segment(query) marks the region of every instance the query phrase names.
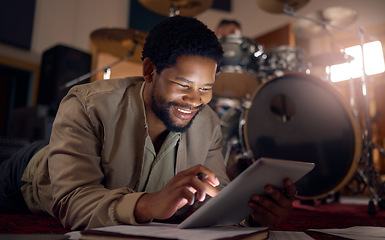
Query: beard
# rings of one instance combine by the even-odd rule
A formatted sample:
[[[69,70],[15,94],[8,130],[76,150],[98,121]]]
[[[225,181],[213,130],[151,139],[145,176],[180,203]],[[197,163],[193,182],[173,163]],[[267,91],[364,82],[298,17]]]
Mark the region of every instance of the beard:
[[[171,107],[176,106],[174,107],[188,108],[192,109],[191,105],[185,104],[186,105],[180,104],[174,101],[168,102],[161,96],[157,96],[154,91],[155,87],[153,90],[152,88],[151,101],[152,109],[156,116],[163,122],[167,129],[168,130],[174,132],[179,132],[183,133],[184,132],[192,125],[193,121],[198,114],[205,106],[203,104],[198,107],[198,110],[192,118],[187,124],[181,125],[174,123],[171,117],[170,110]]]

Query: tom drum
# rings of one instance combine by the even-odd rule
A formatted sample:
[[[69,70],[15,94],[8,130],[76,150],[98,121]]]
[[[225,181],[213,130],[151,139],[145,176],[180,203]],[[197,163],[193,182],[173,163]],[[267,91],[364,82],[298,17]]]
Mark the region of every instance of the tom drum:
[[[306,53],[302,48],[284,45],[275,48],[262,54],[258,59],[258,63],[259,67],[258,77],[262,83],[269,79],[276,76],[280,76],[287,72],[293,72],[310,73],[310,63],[307,57]]]
[[[235,35],[230,35],[220,38],[219,40],[224,50],[224,56],[220,67],[220,71],[217,75],[215,84],[213,90],[214,97],[233,98],[241,99],[247,94],[252,94],[259,84],[257,77],[258,68],[257,59],[263,53],[262,47],[251,40],[249,38],[233,34]]]

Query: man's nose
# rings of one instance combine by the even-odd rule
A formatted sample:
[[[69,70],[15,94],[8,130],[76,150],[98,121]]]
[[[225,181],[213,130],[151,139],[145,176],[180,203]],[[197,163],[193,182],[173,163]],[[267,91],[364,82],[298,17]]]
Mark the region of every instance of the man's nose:
[[[190,89],[187,94],[183,97],[183,100],[188,104],[194,107],[197,107],[201,105],[202,104],[202,100],[201,95],[199,91],[200,90],[196,90]]]

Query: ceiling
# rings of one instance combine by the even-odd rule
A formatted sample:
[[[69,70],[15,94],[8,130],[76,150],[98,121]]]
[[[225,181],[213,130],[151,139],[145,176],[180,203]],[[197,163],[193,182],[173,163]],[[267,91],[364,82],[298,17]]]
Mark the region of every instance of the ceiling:
[[[242,25],[243,35],[250,37],[254,37],[270,31],[290,22],[297,24],[298,21],[307,21],[305,20],[300,20],[297,18],[289,16],[283,13],[273,13],[262,9],[258,4],[258,0],[232,0],[232,12],[227,12],[215,10],[209,10],[197,16],[197,18],[201,19],[210,27],[214,28],[221,18],[233,18],[238,20]],[[385,14],[383,13],[385,9],[385,0],[311,0],[302,7],[296,10],[295,13],[301,16],[309,15],[313,17],[321,11],[333,7],[341,7],[341,9],[350,10],[356,14],[354,18],[348,19],[351,15],[345,11],[340,14],[335,10],[332,17],[337,18],[339,22],[344,21],[349,24],[342,24],[344,29],[351,31],[356,31],[360,28],[364,29],[376,25],[385,24]],[[266,1],[282,1],[280,0],[263,0]],[[345,19],[340,15],[345,15],[347,19]],[[313,37],[308,35],[307,37]]]

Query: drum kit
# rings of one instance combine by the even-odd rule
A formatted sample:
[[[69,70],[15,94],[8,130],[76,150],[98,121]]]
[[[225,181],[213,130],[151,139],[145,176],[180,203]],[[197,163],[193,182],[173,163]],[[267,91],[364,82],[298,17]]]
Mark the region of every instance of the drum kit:
[[[281,46],[265,52],[262,46],[243,36],[228,35],[220,38],[225,54],[214,86],[212,106],[221,119],[223,138],[222,146],[230,178],[235,177],[254,161],[261,157],[267,157],[308,162],[314,162],[316,166],[312,172],[296,183],[299,199],[306,200],[324,199],[340,190],[354,179],[365,186],[370,197],[368,208],[368,212],[372,214],[376,212],[374,199],[381,209],[385,209],[385,184],[381,182],[379,174],[373,168],[372,149],[377,147],[384,156],[385,150],[371,142],[371,124],[367,116],[364,124],[360,123],[351,105],[330,81],[320,79],[310,74],[311,64],[303,49],[291,46]],[[305,5],[309,1],[301,0],[288,1],[258,0],[258,4],[262,9],[271,13],[284,13],[290,16],[311,21],[308,17],[303,18],[293,11]],[[353,58],[343,53],[314,58],[312,64],[321,64],[329,61],[328,65],[350,62]],[[336,27],[315,18],[314,22],[331,28]],[[366,80],[362,79],[363,89],[366,88]],[[369,115],[367,105],[363,115]]]
[[[310,74],[311,65],[304,50],[298,47],[282,46],[267,51],[259,44],[244,36],[236,35],[227,35],[219,38],[224,50],[224,57],[213,90],[213,99],[210,105],[217,113],[221,120],[223,140],[222,145],[230,179],[236,176],[259,157],[267,157],[316,163],[315,169],[296,184],[299,198],[305,200],[323,199],[345,186],[354,177],[359,178],[370,195],[369,212],[375,212],[373,200],[376,200],[381,209],[385,209],[385,188],[373,166],[372,149],[377,147],[384,156],[385,151],[371,142],[370,120],[366,117],[365,124],[361,124],[351,106],[331,82],[320,79]],[[196,0],[138,0],[142,5],[155,12],[167,16],[179,15],[194,16],[211,6],[212,1]],[[92,41],[119,42],[120,48],[118,52],[128,52],[126,58],[133,57],[135,45],[144,44],[144,35],[133,32],[122,32],[118,30],[104,29],[93,32]],[[310,0],[257,0],[259,7],[270,13],[282,13],[329,27],[328,23],[301,16],[294,12],[308,3]],[[331,64],[348,62],[353,58],[336,56]],[[367,84],[363,76],[363,88]],[[317,59],[322,63],[328,59]],[[364,112],[365,116],[370,114]],[[363,161],[365,166],[361,167]]]

